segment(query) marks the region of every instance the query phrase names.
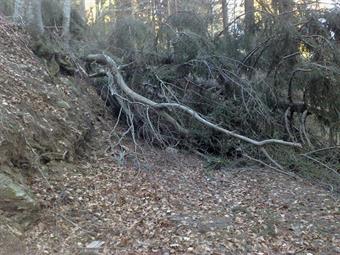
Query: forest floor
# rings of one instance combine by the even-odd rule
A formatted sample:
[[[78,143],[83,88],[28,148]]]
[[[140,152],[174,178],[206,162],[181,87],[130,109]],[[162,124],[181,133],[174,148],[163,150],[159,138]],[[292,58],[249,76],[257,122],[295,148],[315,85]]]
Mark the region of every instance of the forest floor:
[[[5,25],[0,25],[1,95],[1,117],[22,125],[20,129],[13,125],[10,130],[24,131],[25,138],[45,143],[45,147],[51,147],[48,152],[57,150],[51,145],[69,148],[68,143],[76,144],[78,130],[87,131],[78,124],[86,121],[84,112],[90,112],[90,122],[94,121],[94,130],[91,142],[81,145],[85,152],[81,159],[52,158],[46,161],[44,176],[38,174],[30,181],[30,185],[42,209],[38,220],[22,237],[22,242],[15,240],[6,247],[0,247],[0,254],[9,255],[15,254],[24,255],[60,254],[65,255],[84,254],[216,254],[340,254],[340,203],[335,195],[305,181],[295,179],[262,168],[250,167],[209,171],[201,159],[187,152],[155,148],[142,143],[135,154],[132,141],[125,141],[124,145],[111,152],[107,151],[113,120],[107,120],[106,116],[99,117],[95,106],[99,102],[94,94],[76,91],[74,87],[48,83],[49,77],[32,53],[26,46],[26,41],[19,31],[10,29]],[[13,140],[11,148],[14,153],[19,146],[9,133],[8,140]],[[7,155],[9,150],[6,146],[2,155]],[[52,126],[41,131],[43,124]],[[32,155],[28,154],[27,158],[37,161]],[[6,119],[1,125],[12,123]],[[79,150],[70,150],[77,154]]]
[[[28,254],[340,254],[340,213],[339,200],[330,193],[308,183],[261,168],[228,169],[217,171],[207,171],[203,163],[197,156],[183,152],[161,150],[145,145],[141,147],[138,164],[134,161],[132,144],[127,142],[123,148],[129,160],[121,165],[112,156],[105,153],[110,130],[96,125],[96,136],[89,147],[93,151],[87,160],[76,163],[51,163],[48,168],[52,171],[48,179],[53,188],[49,188],[43,178],[38,176],[34,181],[33,188],[43,207],[39,223],[26,233],[25,245]],[[114,155],[123,155],[118,149]]]

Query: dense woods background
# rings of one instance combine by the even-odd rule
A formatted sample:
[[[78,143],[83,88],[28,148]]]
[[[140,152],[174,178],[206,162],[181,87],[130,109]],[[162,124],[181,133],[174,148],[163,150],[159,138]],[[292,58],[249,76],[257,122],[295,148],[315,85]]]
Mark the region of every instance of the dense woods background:
[[[206,158],[212,168],[216,168],[229,163],[246,159],[269,165],[276,170],[301,174],[338,187],[340,158],[337,147],[340,143],[340,7],[333,1],[253,0],[238,1],[224,0],[97,0],[90,5],[90,1],[52,0],[2,0],[0,8],[4,16],[8,16],[19,25],[28,27],[35,39],[31,46],[37,55],[43,58],[53,80],[61,74],[78,76],[90,80],[108,106],[127,127],[126,136],[130,135],[133,139],[142,138],[153,144],[164,147],[177,147],[192,150]],[[104,54],[115,62],[113,66],[97,58],[92,54]],[[280,140],[262,147],[253,143],[269,139]],[[124,84],[148,101],[133,96],[122,87]],[[189,111],[185,110],[177,105],[188,107]],[[204,121],[214,125],[207,126]],[[233,134],[242,135],[241,139]]]

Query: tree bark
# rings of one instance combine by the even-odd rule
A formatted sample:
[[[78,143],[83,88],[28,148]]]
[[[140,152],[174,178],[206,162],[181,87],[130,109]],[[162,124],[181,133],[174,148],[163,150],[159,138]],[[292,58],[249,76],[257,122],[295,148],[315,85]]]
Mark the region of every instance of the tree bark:
[[[86,20],[86,7],[85,0],[80,0],[79,9],[81,17],[85,20]]]
[[[97,21],[100,15],[101,7],[101,1],[100,0],[96,0],[95,3],[96,11],[95,15],[96,13],[96,19]]]
[[[292,10],[293,5],[293,1],[291,0],[272,0],[271,2],[274,12],[278,15],[280,15],[284,13],[290,14],[290,13]]]
[[[115,12],[114,8],[115,9],[114,5],[113,0],[109,0],[109,8],[110,20],[112,23],[115,19]]]
[[[63,36],[66,43],[68,44],[70,39],[70,29],[71,11],[71,0],[64,0],[63,11]]]
[[[129,16],[133,16],[133,12],[132,7],[133,9],[132,0],[118,0],[114,3],[116,3],[116,14],[117,20],[118,20],[125,17],[125,18]]]
[[[153,32],[156,33],[156,4],[155,0],[152,0],[151,3],[150,14],[152,26]]]
[[[33,31],[34,32],[38,34],[42,34],[44,31],[44,27],[42,17],[41,4],[41,0],[30,0],[27,4],[28,4],[26,17],[27,15],[27,21],[29,25]]]
[[[254,0],[245,0],[245,32],[247,37],[251,37],[255,32],[255,15]]]
[[[167,0],[167,15],[168,17],[172,15],[171,2],[171,0]]]
[[[35,2],[33,6],[34,7],[36,16],[35,15],[36,21],[37,28],[40,33],[43,33],[44,31],[44,27],[42,18],[41,1],[42,0],[37,0],[33,1]]]
[[[223,33],[227,34],[228,32],[228,24],[229,20],[228,13],[228,5],[227,0],[221,0],[222,4],[222,19],[223,29]]]
[[[24,5],[24,0],[15,0],[14,10],[13,17],[14,22],[19,23],[24,23],[25,10]]]

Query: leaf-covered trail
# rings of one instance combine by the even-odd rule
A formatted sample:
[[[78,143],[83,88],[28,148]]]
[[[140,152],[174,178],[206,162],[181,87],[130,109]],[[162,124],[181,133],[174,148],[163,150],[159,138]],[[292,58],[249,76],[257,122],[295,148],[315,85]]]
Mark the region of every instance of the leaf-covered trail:
[[[120,167],[108,157],[93,156],[91,163],[83,161],[79,165],[60,163],[49,166],[52,172],[49,178],[54,190],[48,190],[40,176],[35,180],[34,187],[44,206],[41,216],[41,221],[26,236],[27,254],[338,254],[340,250],[340,221],[339,202],[327,192],[317,187],[262,169],[243,169],[215,172],[207,174],[203,167],[203,163],[194,155],[168,152],[145,147],[144,157],[147,161],[141,160],[140,170],[125,165]],[[98,250],[90,251],[85,247],[94,240],[104,242]]]

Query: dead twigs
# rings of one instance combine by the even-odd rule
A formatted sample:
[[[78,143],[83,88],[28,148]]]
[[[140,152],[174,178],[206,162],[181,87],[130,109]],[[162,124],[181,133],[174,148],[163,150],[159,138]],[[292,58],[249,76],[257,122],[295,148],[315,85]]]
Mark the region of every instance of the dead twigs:
[[[264,146],[269,145],[280,145],[298,148],[302,147],[300,143],[284,141],[277,139],[270,139],[259,141],[226,129],[208,120],[202,115],[190,108],[179,103],[157,103],[137,93],[128,86],[119,71],[119,68],[113,59],[106,55],[102,54],[92,54],[94,55],[89,55],[84,59],[88,62],[95,62],[108,68],[111,75],[114,75],[117,88],[113,89],[116,94],[119,89],[120,96],[124,98],[126,97],[134,103],[138,103],[144,105],[145,107],[155,109],[158,114],[165,118],[164,119],[175,127],[177,131],[186,137],[191,135],[189,130],[181,126],[175,118],[171,116],[171,111],[178,110],[184,112],[205,126],[213,129],[226,135],[240,140],[247,143],[260,147],[260,150],[269,161],[274,164],[276,168],[283,169],[283,167],[272,158],[265,149]],[[126,107],[125,102],[121,107]]]

